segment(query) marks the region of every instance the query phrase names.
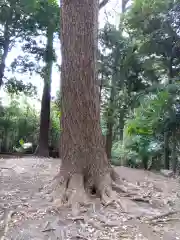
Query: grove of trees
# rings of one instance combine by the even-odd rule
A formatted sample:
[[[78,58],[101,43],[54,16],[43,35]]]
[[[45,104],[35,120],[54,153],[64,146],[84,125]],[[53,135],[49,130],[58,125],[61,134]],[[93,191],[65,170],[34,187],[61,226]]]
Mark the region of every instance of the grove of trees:
[[[160,170],[161,168],[172,169],[174,173],[178,173],[179,167],[179,156],[180,88],[179,76],[180,70],[180,0],[135,0],[131,2],[127,0],[122,0],[122,9],[119,9],[119,24],[115,25],[107,21],[102,29],[98,28],[98,14],[110,1],[86,0],[61,1],[60,5],[56,0],[35,0],[31,1],[23,0],[1,0],[0,5],[0,85],[1,91],[5,91],[10,98],[9,105],[0,100],[0,152],[7,153],[17,151],[24,142],[30,142],[35,146],[34,154],[44,157],[49,156],[49,145],[56,149],[60,148],[60,156],[62,160],[62,165],[59,176],[61,176],[62,186],[66,192],[68,181],[68,190],[78,189],[80,198],[71,192],[68,196],[71,203],[75,201],[84,201],[85,189],[96,190],[101,197],[103,202],[108,202],[113,195],[111,184],[112,180],[116,180],[111,164],[140,168]],[[35,73],[42,78],[44,84],[40,111],[30,103],[32,99],[38,99],[37,90],[31,79]],[[51,97],[52,83],[52,69],[56,65],[61,75],[61,89],[57,89],[57,97],[53,101]],[[21,52],[7,65],[8,55],[17,45],[21,47]],[[57,60],[58,53],[54,49],[57,41],[61,50],[62,65]],[[31,77],[28,82],[16,77],[28,73]]]

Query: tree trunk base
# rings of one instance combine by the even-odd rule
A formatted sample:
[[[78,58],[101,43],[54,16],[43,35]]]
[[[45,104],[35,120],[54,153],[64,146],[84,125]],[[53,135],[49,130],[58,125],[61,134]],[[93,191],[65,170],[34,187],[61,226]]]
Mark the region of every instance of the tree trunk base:
[[[36,150],[35,151],[34,155],[40,157],[44,157],[48,158],[49,156],[49,149],[44,148],[37,146]]]
[[[61,171],[55,178],[51,186],[51,191],[55,191],[58,196],[54,202],[54,208],[58,208],[64,205],[72,208],[72,215],[77,216],[80,211],[80,207],[85,206],[93,205],[93,201],[92,196],[95,194],[100,199],[102,204],[106,206],[110,205],[114,205],[120,207],[121,207],[122,211],[126,212],[126,207],[122,203],[118,194],[119,193],[135,194],[135,192],[129,192],[127,187],[126,189],[124,182],[120,179],[118,174],[112,168],[109,172],[95,181],[93,181],[93,185],[84,180],[86,177],[81,174],[75,173],[68,177],[61,175]],[[137,186],[134,185],[133,188],[137,189]]]

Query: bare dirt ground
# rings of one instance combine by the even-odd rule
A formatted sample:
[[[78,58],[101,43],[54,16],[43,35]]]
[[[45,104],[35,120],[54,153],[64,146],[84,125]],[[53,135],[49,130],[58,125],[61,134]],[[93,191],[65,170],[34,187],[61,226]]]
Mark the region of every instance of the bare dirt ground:
[[[53,207],[53,198],[50,193],[44,191],[43,186],[47,185],[58,172],[60,161],[57,159],[42,159],[30,157],[20,158],[0,159],[0,239],[25,240],[31,239],[35,240],[82,239],[88,240],[115,239],[148,239],[153,240],[160,239],[169,240],[180,239],[180,197],[179,179],[173,179],[167,178],[155,173],[121,167],[115,168],[121,177],[125,179],[126,185],[131,193],[121,193],[120,197],[126,209],[123,213],[121,208],[116,205],[106,206],[102,206],[98,199],[94,199],[94,204],[87,209],[82,208],[80,216],[72,217],[70,209],[64,207],[58,208]]]

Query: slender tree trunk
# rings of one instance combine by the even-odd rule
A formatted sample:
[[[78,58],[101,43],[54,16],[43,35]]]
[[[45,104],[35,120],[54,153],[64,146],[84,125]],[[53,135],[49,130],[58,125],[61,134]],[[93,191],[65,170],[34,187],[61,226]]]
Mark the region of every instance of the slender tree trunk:
[[[103,139],[100,124],[100,112],[99,97],[96,82],[96,61],[97,39],[98,15],[98,10],[99,0],[72,0],[74,1],[62,0],[62,10],[61,14],[62,20],[61,35],[62,57],[61,85],[62,99],[62,108],[61,127],[62,129],[60,141],[60,152],[62,160],[61,168],[58,176],[64,185],[62,194],[68,187],[68,197],[72,205],[74,202],[82,202],[86,201],[84,198],[85,194],[84,187],[90,190],[93,186],[100,194],[102,200],[105,200],[106,189],[110,182],[110,166],[105,152]]]
[[[169,151],[170,153],[169,144],[169,132],[165,132],[164,135],[164,165],[165,169],[169,169],[170,167],[170,156]],[[168,72],[169,78],[169,84],[172,84],[173,80],[172,81],[173,77],[173,69],[172,67],[173,59],[174,58],[170,57],[169,62]],[[171,109],[169,112],[170,116],[171,114]]]
[[[125,119],[125,115],[126,109],[124,109],[128,106],[125,107],[125,105],[122,110],[120,112],[119,123],[119,127],[120,131],[119,136],[120,141],[123,141],[124,127]]]
[[[165,132],[164,135],[164,165],[165,169],[169,169],[170,165],[169,154],[169,132]]]
[[[117,47],[116,50],[116,57],[115,57],[113,69],[114,69],[112,77],[111,86],[110,96],[109,103],[108,111],[107,122],[107,128],[106,145],[106,152],[108,159],[111,159],[111,155],[112,145],[113,137],[114,119],[115,104],[116,90],[116,83],[118,79],[119,76],[117,68],[118,64],[119,56],[119,47]]]
[[[119,46],[117,46],[115,50],[116,52],[116,54],[113,69],[114,69],[112,79],[111,87],[109,104],[110,114],[110,116],[108,112],[107,124],[107,128],[106,147],[106,152],[108,159],[111,159],[111,153],[113,141],[113,136],[114,120],[113,122],[114,105],[116,94],[116,84],[119,79],[119,76],[117,68],[119,59]],[[122,0],[122,12],[123,14],[126,10],[126,6],[129,0]],[[120,31],[122,27],[122,23],[120,19],[119,29]],[[121,116],[121,123],[123,123],[123,116],[122,118]]]
[[[4,32],[4,38],[3,49],[3,53],[0,60],[1,60],[0,65],[0,89],[3,83],[3,79],[5,70],[5,63],[8,53],[10,41],[9,38],[9,22],[7,21],[5,25]]]
[[[46,60],[46,65],[44,75],[44,85],[42,98],[41,105],[40,125],[39,139],[39,143],[35,153],[36,155],[44,157],[48,157],[49,155],[49,132],[50,118],[50,114],[51,88],[51,78],[53,61],[52,57],[53,51],[53,28],[52,30],[50,26],[47,31],[47,41]]]
[[[177,160],[176,147],[177,143],[175,142],[177,141],[176,138],[176,130],[173,130],[172,135],[172,168],[174,175],[176,173],[177,167]]]
[[[174,78],[173,70],[173,66],[172,68],[173,63],[173,59],[174,58],[170,57],[169,62],[169,67],[168,71],[169,69],[168,75],[169,73],[169,84],[172,84],[173,82],[173,76]]]
[[[146,156],[144,156],[142,160],[144,169],[147,170],[148,168],[148,157]]]
[[[108,159],[111,159],[111,154],[112,146],[113,136],[114,120],[113,118],[114,108],[115,93],[115,81],[112,81],[112,83],[110,95],[109,105],[108,109],[107,122],[107,127],[106,144],[106,152]]]
[[[107,123],[107,132],[108,130],[106,137],[106,152],[108,159],[111,159],[112,141],[113,143],[113,129],[114,123],[112,121],[108,120]],[[111,117],[112,118],[110,115],[109,118]]]
[[[100,83],[99,94],[99,100],[101,105],[101,100],[103,87],[103,82],[104,78],[103,80],[104,76],[102,72],[101,77]]]

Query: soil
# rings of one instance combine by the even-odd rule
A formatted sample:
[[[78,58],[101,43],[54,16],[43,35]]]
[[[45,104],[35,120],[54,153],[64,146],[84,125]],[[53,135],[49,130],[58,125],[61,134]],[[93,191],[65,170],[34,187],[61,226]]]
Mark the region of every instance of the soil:
[[[0,159],[0,239],[25,240],[33,239],[34,240],[83,239],[101,240],[102,239],[148,239],[152,240],[160,239],[169,240],[180,239],[180,197],[179,179],[167,178],[157,173],[123,167],[116,167],[116,171],[124,180],[124,184],[128,191],[118,195],[126,209],[123,213],[118,204],[114,204],[107,206],[102,206],[99,200],[94,198],[91,205],[87,208],[82,207],[81,212],[78,216],[74,217],[71,214],[71,210],[66,207],[55,207],[53,203],[55,199],[47,189],[50,183],[59,170],[60,159],[26,157],[16,158],[10,158],[4,158]]]

